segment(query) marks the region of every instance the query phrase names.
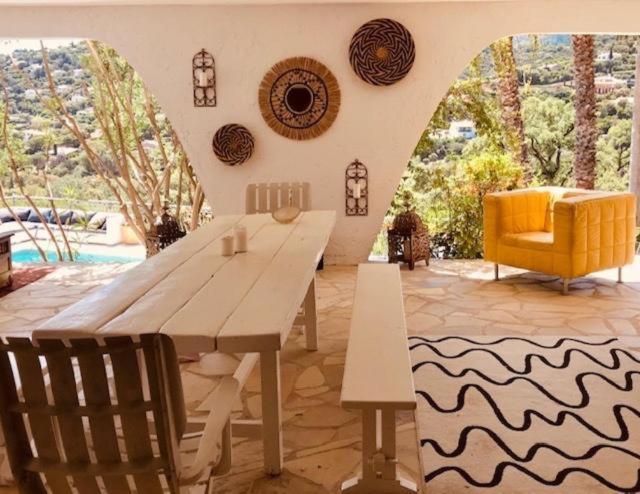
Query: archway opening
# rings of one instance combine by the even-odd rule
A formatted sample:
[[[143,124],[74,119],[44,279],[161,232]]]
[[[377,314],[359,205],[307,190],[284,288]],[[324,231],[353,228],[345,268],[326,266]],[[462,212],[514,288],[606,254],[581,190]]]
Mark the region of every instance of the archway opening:
[[[166,224],[176,228],[176,238],[194,228],[211,216],[211,209],[206,203],[202,189],[179,138],[151,92],[134,68],[112,48],[98,41],[71,39],[34,40],[13,39],[0,42],[0,231],[14,232],[14,262],[69,260],[81,262],[126,262],[154,254],[165,242]]]
[[[431,255],[437,258],[482,258],[482,197],[488,192],[541,185],[584,186],[585,177],[577,176],[576,160],[581,160],[580,151],[593,146],[595,164],[590,171],[591,187],[612,191],[629,190],[631,170],[640,165],[632,156],[632,124],[637,103],[635,77],[638,66],[638,36],[601,35],[583,36],[591,39],[591,52],[585,54],[570,34],[520,35],[498,40],[479,54],[453,83],[421,137],[401,181],[371,253],[373,259],[387,259],[387,232],[397,214],[412,208],[429,230]],[[584,101],[576,102],[576,83],[582,94],[593,93],[593,129],[584,129],[584,120],[576,117],[576,107],[584,108]],[[585,87],[585,80],[574,68],[585,64],[593,66],[592,82]]]

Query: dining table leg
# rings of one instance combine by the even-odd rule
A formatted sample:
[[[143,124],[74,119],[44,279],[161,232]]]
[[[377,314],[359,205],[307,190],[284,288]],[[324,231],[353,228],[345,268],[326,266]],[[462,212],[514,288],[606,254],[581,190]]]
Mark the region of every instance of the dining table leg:
[[[282,429],[281,416],[281,395],[279,351],[266,351],[260,353],[261,386],[262,396],[262,408],[264,460],[265,472],[270,475],[278,475],[282,472],[283,462]]]
[[[315,276],[309,286],[304,302],[304,316],[305,320],[304,324],[304,328],[306,339],[306,348],[310,351],[318,351],[317,319],[315,285]]]

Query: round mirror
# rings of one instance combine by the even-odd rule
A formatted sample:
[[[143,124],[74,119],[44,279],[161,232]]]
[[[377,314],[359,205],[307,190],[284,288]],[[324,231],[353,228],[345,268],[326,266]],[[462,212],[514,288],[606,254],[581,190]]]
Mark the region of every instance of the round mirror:
[[[285,102],[288,109],[292,112],[298,114],[302,114],[308,111],[313,106],[314,96],[312,90],[307,86],[303,84],[294,84],[287,89],[285,96]]]

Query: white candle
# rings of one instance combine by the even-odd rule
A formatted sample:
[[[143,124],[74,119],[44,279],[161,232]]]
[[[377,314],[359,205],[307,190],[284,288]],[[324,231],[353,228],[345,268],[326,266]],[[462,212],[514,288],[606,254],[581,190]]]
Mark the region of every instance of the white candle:
[[[234,253],[234,236],[229,235],[222,237],[221,242],[221,256],[232,256]]]
[[[207,87],[208,85],[208,78],[207,73],[205,69],[202,69],[200,73],[199,74],[199,86],[202,87]]]
[[[361,187],[360,183],[356,182],[353,186],[352,192],[355,199],[359,199],[361,196]]]
[[[239,253],[246,252],[248,248],[247,230],[245,226],[237,225],[239,226],[235,226],[233,230],[235,242],[235,252]]]

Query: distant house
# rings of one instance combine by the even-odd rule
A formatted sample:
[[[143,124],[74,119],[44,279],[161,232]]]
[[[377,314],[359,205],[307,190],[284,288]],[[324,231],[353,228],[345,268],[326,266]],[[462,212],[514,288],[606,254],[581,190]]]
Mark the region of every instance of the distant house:
[[[57,91],[61,94],[64,94],[69,93],[72,89],[72,87],[70,85],[66,84],[60,84],[56,86]]]
[[[152,150],[156,149],[160,146],[159,145],[156,140],[150,139],[152,140],[144,140],[142,141],[142,145],[145,150]]]
[[[560,67],[561,69],[561,64],[557,63],[549,63],[551,64],[546,64],[541,67],[543,70],[550,71],[554,71],[559,69]]]
[[[82,77],[84,74],[84,70],[82,69],[74,69],[73,72],[73,76],[76,78]]]
[[[611,60],[618,59],[622,57],[622,53],[613,52],[607,50],[607,51],[600,51],[596,57],[596,61],[599,62],[605,62]]]
[[[71,103],[76,104],[81,104],[87,101],[87,97],[81,94],[73,94],[71,97]]]
[[[602,76],[595,77],[595,89],[597,94],[607,94],[621,87],[627,87],[627,81],[610,75],[606,75]]]
[[[24,95],[25,99],[30,100],[34,100],[38,97],[37,96],[36,90],[32,89],[27,89],[26,91],[25,89]]]
[[[477,134],[474,122],[470,120],[460,120],[451,122],[448,132],[448,137],[453,139],[458,138],[463,138],[469,140],[475,138]]]
[[[55,153],[54,155],[60,156],[64,156],[64,157],[72,155],[80,151],[79,150],[78,148],[77,148],[65,146],[56,146],[55,149]]]

